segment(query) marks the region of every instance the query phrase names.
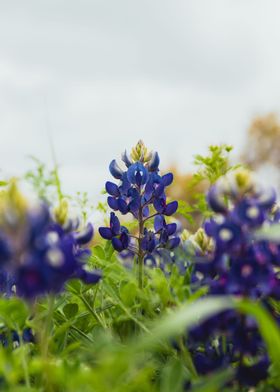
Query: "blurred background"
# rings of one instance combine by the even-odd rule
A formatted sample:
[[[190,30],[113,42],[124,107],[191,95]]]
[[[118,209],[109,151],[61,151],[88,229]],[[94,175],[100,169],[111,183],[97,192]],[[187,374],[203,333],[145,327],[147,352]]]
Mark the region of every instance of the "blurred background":
[[[225,143],[234,145],[234,156],[261,171],[265,168],[271,174],[264,176],[269,182],[278,181],[280,127],[277,115],[280,108],[280,58],[279,49],[280,35],[279,22],[280,0],[143,0],[139,1],[123,0],[26,0],[1,0],[0,8],[0,176],[21,175],[33,165],[27,155],[33,155],[52,165],[51,140],[54,146],[65,192],[86,191],[97,199],[108,175],[108,164],[114,158],[118,158],[125,148],[130,149],[141,137],[148,147],[159,152],[163,169],[175,164],[182,176],[192,171],[193,154],[205,153],[209,144]]]

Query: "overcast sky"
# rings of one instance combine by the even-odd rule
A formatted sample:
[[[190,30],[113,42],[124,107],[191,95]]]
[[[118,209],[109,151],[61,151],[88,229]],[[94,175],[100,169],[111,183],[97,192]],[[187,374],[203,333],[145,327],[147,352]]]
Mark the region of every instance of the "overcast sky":
[[[126,148],[130,148],[140,137],[153,149],[159,151],[163,167],[170,162],[177,162],[183,170],[189,170],[194,154],[204,152],[208,144],[225,142],[235,144],[237,151],[242,147],[245,131],[253,115],[280,110],[280,29],[279,24],[280,0],[99,0],[8,0],[0,0],[0,170],[7,175],[22,173],[32,165],[26,156],[33,154],[47,162],[52,162],[48,134],[52,135],[66,191],[85,190],[97,196],[107,177],[108,163]]]

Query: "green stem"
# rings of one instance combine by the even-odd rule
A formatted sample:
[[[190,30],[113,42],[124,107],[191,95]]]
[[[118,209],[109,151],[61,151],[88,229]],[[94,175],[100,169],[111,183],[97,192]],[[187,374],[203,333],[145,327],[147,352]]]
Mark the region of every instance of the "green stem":
[[[21,335],[19,332],[20,341],[20,345],[22,367],[23,368],[25,384],[27,388],[29,388],[31,387],[28,366],[26,359],[26,354],[23,340]]]
[[[144,258],[144,254],[141,248],[141,242],[143,237],[144,231],[144,222],[142,213],[142,209],[140,206],[139,213],[139,229],[138,246],[139,250],[138,255],[138,280],[139,288],[142,289],[143,287],[143,268]]]
[[[105,329],[106,329],[102,321],[98,315],[88,302],[86,298],[81,294],[79,294],[78,297],[80,298],[87,309],[92,315],[98,323],[99,324]]]
[[[52,380],[52,376],[50,366],[49,349],[49,345],[52,337],[51,330],[55,305],[55,299],[54,295],[49,295],[48,302],[48,307],[46,313],[43,318],[40,318],[37,326],[38,330],[38,334],[41,354],[43,362],[43,370],[42,379],[44,386],[46,392],[52,392],[53,388],[51,380]]]
[[[184,343],[182,337],[179,342],[179,346],[180,346],[183,357],[184,360],[187,366],[187,367],[191,374],[193,379],[197,379],[198,377],[198,375],[195,367],[193,363],[191,355],[187,347]]]

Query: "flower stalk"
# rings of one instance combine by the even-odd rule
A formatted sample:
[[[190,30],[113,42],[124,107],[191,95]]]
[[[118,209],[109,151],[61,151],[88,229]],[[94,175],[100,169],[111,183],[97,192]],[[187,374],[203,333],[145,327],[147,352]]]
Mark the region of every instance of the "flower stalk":
[[[119,180],[119,184],[107,181],[105,185],[106,190],[109,195],[107,199],[108,205],[113,211],[117,211],[123,215],[131,213],[134,219],[138,221],[138,234],[130,233],[126,227],[121,225],[118,217],[115,212],[111,212],[110,217],[110,227],[99,227],[99,233],[103,238],[111,241],[114,249],[119,253],[121,257],[131,257],[131,261],[136,258],[137,263],[138,283],[140,288],[143,288],[144,265],[147,258],[155,260],[151,264],[156,265],[156,257],[163,248],[170,250],[178,246],[180,241],[179,237],[176,236],[177,226],[175,223],[167,224],[165,220],[165,216],[171,216],[176,212],[178,205],[177,201],[167,203],[165,189],[173,182],[173,176],[171,172],[164,175],[159,175],[159,157],[157,152],[150,152],[141,140],[132,150],[130,155],[126,152],[122,154],[122,160],[125,165],[127,170],[121,168],[115,160],[110,163],[109,168],[110,172],[115,179]],[[146,226],[148,219],[151,225]],[[152,222],[154,227],[151,230]]]

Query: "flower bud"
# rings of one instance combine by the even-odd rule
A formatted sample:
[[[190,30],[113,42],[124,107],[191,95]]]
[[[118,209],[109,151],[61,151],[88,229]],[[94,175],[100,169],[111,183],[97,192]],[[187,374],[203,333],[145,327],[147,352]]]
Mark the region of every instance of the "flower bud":
[[[139,140],[135,147],[133,147],[131,153],[131,157],[134,162],[140,161],[144,163],[148,162],[151,160],[152,154],[147,148],[142,140]]]
[[[66,222],[68,216],[69,208],[68,202],[66,199],[62,199],[59,204],[59,205],[54,208],[54,215],[55,221],[61,225],[64,225]]]

